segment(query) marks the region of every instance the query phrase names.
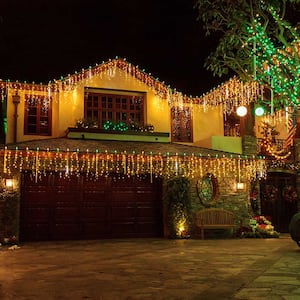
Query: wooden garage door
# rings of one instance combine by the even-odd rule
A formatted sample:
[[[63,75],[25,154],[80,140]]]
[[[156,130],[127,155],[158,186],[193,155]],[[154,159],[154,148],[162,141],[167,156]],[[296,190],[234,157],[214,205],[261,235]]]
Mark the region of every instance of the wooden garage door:
[[[85,175],[73,176],[67,178],[61,177],[57,174],[51,174],[41,177],[37,182],[27,173],[23,173],[22,180],[20,214],[20,241],[60,240],[79,239],[121,238],[136,237],[162,237],[162,223],[161,180],[157,179],[151,183],[149,178],[139,179],[134,177],[128,178],[101,177],[96,180]]]

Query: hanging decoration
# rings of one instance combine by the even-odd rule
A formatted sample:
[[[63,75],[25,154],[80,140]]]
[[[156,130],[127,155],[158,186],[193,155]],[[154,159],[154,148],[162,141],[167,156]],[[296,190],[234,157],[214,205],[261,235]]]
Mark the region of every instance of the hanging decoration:
[[[201,178],[197,181],[196,188],[197,195],[199,199],[201,204],[206,207],[210,207],[214,204],[212,204],[216,197],[218,193],[218,184],[217,179],[213,174],[207,173]]]
[[[269,203],[275,203],[279,198],[279,190],[276,186],[272,185],[266,185],[264,191],[264,200]]]
[[[266,155],[271,156],[277,159],[282,160],[286,159],[291,155],[291,151],[284,147],[282,149],[276,142],[276,136],[280,133],[275,130],[275,126],[273,126],[268,122],[262,122],[262,130],[261,135],[262,133],[263,137],[261,145],[261,150],[265,156]]]
[[[242,170],[241,180],[246,181],[253,181],[257,176],[266,177],[266,166],[264,158],[250,157],[243,158],[230,156],[216,157],[209,156],[205,157],[196,154],[188,155],[171,154],[137,153],[119,152],[110,153],[107,151],[101,152],[98,150],[94,152],[88,151],[82,152],[78,149],[74,151],[69,150],[65,151],[58,149],[54,151],[37,149],[33,150],[28,149],[22,150],[17,148],[13,150],[5,148],[0,150],[0,156],[2,163],[2,173],[11,175],[17,172],[30,171],[37,181],[42,176],[46,176],[48,172],[57,172],[64,177],[86,173],[91,177],[108,176],[112,174],[120,174],[120,176],[142,176],[146,174],[150,174],[151,178],[158,177],[170,178],[174,176],[179,176],[193,178],[198,178],[208,173],[213,175],[216,180],[221,180],[225,177],[234,177],[238,168],[237,165],[242,163],[241,169]]]
[[[288,185],[286,186],[285,186],[282,193],[284,201],[288,202],[289,203],[296,203],[298,201],[298,197],[296,188],[294,186]]]

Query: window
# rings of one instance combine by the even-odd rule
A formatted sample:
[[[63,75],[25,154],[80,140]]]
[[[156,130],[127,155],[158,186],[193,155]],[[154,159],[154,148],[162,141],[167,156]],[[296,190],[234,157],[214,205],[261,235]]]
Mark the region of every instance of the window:
[[[188,107],[174,107],[171,109],[172,135],[172,141],[177,142],[191,142],[193,141],[192,132],[192,120],[191,109]]]
[[[51,135],[51,98],[45,96],[33,95],[25,95],[25,102],[24,125],[24,134],[31,135]]]
[[[240,118],[233,113],[231,114],[226,114],[224,118],[224,136],[240,136]]]
[[[123,122],[127,124],[133,123],[141,125],[144,125],[144,93],[132,93],[128,92],[116,91],[116,93],[110,92],[101,92],[94,89],[86,89],[85,94],[85,110],[84,114],[86,119],[93,124],[97,124],[98,128],[103,128],[103,124],[107,121],[111,121],[116,123]]]

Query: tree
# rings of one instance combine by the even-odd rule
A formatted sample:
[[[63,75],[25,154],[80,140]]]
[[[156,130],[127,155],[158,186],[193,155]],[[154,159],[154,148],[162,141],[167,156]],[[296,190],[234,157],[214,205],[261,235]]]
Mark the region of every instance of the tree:
[[[207,35],[216,34],[218,40],[218,44],[214,52],[209,55],[205,63],[208,70],[212,71],[215,76],[222,76],[232,71],[239,76],[241,80],[248,81],[255,80],[271,89],[275,107],[279,109],[288,106],[300,104],[300,65],[299,58],[300,48],[299,25],[296,21],[296,12],[300,12],[300,0],[196,0],[195,7],[198,11],[198,18],[202,23]]]

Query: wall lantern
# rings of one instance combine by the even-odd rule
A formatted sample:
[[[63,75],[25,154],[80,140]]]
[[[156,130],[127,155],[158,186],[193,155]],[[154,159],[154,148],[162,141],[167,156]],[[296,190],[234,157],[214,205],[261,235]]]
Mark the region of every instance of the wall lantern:
[[[243,117],[246,116],[247,112],[247,108],[244,106],[239,106],[236,111],[236,112],[239,117]]]
[[[243,190],[245,186],[246,185],[242,182],[237,182],[236,186],[237,190]]]
[[[5,181],[5,185],[8,190],[13,190],[14,186],[14,180],[11,178],[6,178]]]

